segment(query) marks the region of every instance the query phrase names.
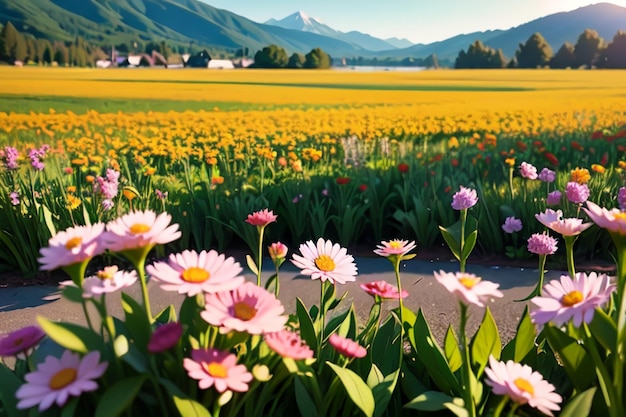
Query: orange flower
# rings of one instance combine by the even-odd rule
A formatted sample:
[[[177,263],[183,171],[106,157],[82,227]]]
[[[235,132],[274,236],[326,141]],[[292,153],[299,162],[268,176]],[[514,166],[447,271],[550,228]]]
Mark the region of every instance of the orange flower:
[[[85,178],[88,183],[93,183],[95,181],[95,177],[92,175],[87,175]]]
[[[224,180],[224,177],[217,175],[212,177],[211,182],[214,185],[219,184],[223,184]]]
[[[599,164],[592,164],[591,167],[593,171],[600,174],[604,174],[606,170],[605,167]]]
[[[626,170],[626,161],[619,161],[618,164],[619,168]]]
[[[576,167],[578,168],[573,169],[570,174],[570,181],[576,182],[580,184],[586,184],[591,178],[589,171],[585,168],[580,168]]]
[[[67,188],[66,189],[68,193],[75,193],[76,191],[76,186],[67,186]]]
[[[515,158],[506,158],[505,161],[506,164],[510,166],[508,167],[514,167],[515,165]]]

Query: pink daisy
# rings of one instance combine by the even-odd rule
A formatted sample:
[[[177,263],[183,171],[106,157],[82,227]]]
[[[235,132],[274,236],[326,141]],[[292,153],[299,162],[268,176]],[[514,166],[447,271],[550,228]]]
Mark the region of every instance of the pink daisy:
[[[15,356],[21,353],[25,353],[38,344],[45,337],[45,333],[38,326],[28,326],[12,332],[0,339],[0,357],[5,356]]]
[[[210,348],[211,349],[194,349],[191,353],[191,358],[185,358],[183,364],[188,373],[189,377],[199,381],[198,384],[200,389],[207,389],[214,386],[217,391],[221,393],[227,390],[239,392],[245,392],[249,389],[247,383],[253,379],[252,374],[248,372],[245,366],[236,364],[236,356],[228,352]]]
[[[88,261],[95,256],[103,253],[106,249],[101,239],[105,227],[103,223],[97,223],[93,225],[71,227],[63,231],[58,233],[49,240],[48,247],[42,248],[40,252],[42,256],[39,261],[42,265],[41,270],[51,270]]]
[[[505,363],[498,361],[492,356],[489,357],[489,366],[485,368],[485,383],[492,387],[493,394],[500,395],[506,395],[514,402],[520,404],[527,404],[545,414],[552,416],[552,411],[557,411],[561,409],[558,404],[562,402],[562,397],[558,394],[554,392],[555,386],[544,380],[542,375],[531,368],[527,365],[516,363],[510,360]]]
[[[60,407],[65,405],[70,396],[78,396],[83,392],[95,391],[99,386],[94,380],[102,376],[109,365],[105,362],[99,364],[100,352],[96,351],[90,352],[81,359],[79,355],[66,350],[59,359],[52,356],[47,356],[43,363],[40,363],[35,371],[28,373],[25,377],[26,383],[17,390],[15,395],[18,400],[17,409],[25,409],[37,405],[40,412],[49,408],[55,403]]]
[[[314,353],[305,343],[298,334],[288,330],[282,330],[277,332],[264,334],[264,337],[267,344],[273,351],[284,357],[291,358],[295,360],[308,359],[313,357]]]
[[[162,213],[157,216],[155,212],[148,210],[143,212],[137,211],[129,213],[107,224],[106,228],[107,232],[104,237],[108,249],[114,252],[137,249],[148,247],[150,248],[158,244],[166,244],[178,239],[181,235],[177,224],[170,225],[171,217],[168,213]]]
[[[254,226],[260,227],[264,227],[271,223],[276,221],[278,215],[274,215],[273,211],[267,209],[263,209],[265,210],[255,212],[248,215],[248,217],[245,221],[250,224]]]
[[[137,281],[137,272],[134,270],[129,272],[127,271],[120,271],[117,266],[111,266],[105,268],[97,273],[97,275],[89,277],[84,280],[82,288],[84,298],[91,298],[95,296],[113,292],[129,287]]]
[[[383,299],[395,299],[404,298],[408,297],[409,293],[403,289],[399,294],[397,287],[394,286],[383,280],[372,282],[360,284],[360,286],[365,292],[372,296],[377,296]]]
[[[334,244],[329,240],[325,242],[323,238],[319,238],[316,245],[313,241],[308,241],[304,244],[301,244],[299,248],[302,255],[294,254],[292,260],[293,264],[302,269],[301,273],[305,275],[310,275],[312,279],[319,279],[323,282],[328,280],[333,284],[338,283],[342,284],[356,280],[357,269],[353,256],[347,254],[347,250],[338,244]]]
[[[232,290],[240,286],[244,281],[244,277],[239,275],[242,271],[240,265],[234,258],[223,255],[214,250],[197,252],[186,250],[178,254],[171,254],[167,263],[160,262],[147,266],[146,270],[155,281],[159,282],[162,289],[166,291],[176,291],[181,294],[192,296],[202,292],[213,293]]]
[[[583,223],[582,219],[574,218],[563,218],[563,212],[559,210],[546,209],[544,213],[535,214],[536,219],[545,226],[563,236],[574,236],[579,234],[584,231],[592,225],[592,223]]]
[[[382,241],[373,252],[378,255],[385,257],[388,257],[392,255],[397,255],[402,256],[413,250],[416,246],[414,241],[409,242],[408,240],[395,239],[390,241]]]
[[[489,281],[485,281],[473,274],[459,272],[455,273],[447,273],[444,271],[436,272],[435,270],[434,275],[437,281],[444,286],[447,290],[458,298],[462,302],[467,305],[473,304],[479,307],[484,307],[486,302],[493,297],[503,297],[502,292],[498,290],[499,284],[494,283]]]
[[[622,235],[626,235],[626,212],[623,212],[615,208],[610,210],[603,208],[592,202],[588,201],[586,202],[587,208],[583,208],[583,209],[594,223],[600,227],[606,229],[610,232],[613,232]]]
[[[364,358],[367,354],[367,350],[352,339],[345,338],[335,333],[333,333],[328,340],[331,346],[339,353],[349,358]]]
[[[287,316],[283,315],[284,307],[274,295],[263,288],[249,282],[245,282],[232,291],[227,291],[216,293],[206,294],[205,310],[201,314],[202,319],[215,326],[221,326],[220,333],[228,333],[229,331],[246,332],[250,334],[259,334],[276,332],[282,330],[287,321]]]
[[[534,306],[530,311],[531,321],[541,327],[550,321],[559,327],[572,320],[577,328],[584,322],[589,323],[592,319],[596,308],[601,306],[609,300],[611,294],[615,289],[615,285],[610,283],[610,278],[605,274],[597,274],[593,272],[588,275],[581,272],[573,279],[568,275],[562,275],[559,280],[553,280],[544,286],[543,291],[544,296],[531,299]]]

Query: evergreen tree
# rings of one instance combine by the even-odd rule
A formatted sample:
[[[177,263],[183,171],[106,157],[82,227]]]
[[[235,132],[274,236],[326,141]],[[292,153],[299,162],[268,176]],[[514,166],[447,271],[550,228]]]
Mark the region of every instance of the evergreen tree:
[[[601,53],[598,62],[598,66],[603,68],[620,69],[626,69],[626,31],[618,31],[611,42]]]
[[[305,57],[303,54],[299,53],[293,53],[290,57],[287,66],[288,68],[297,69],[303,68],[305,63]]]
[[[54,53],[53,56],[53,62],[55,62],[60,66],[65,66],[69,64],[69,51],[63,42],[56,42],[53,46]]]
[[[575,62],[575,66],[579,67],[583,66],[587,68],[591,68],[599,57],[603,43],[603,39],[598,34],[596,30],[586,29],[579,37],[574,49]]]
[[[551,47],[538,31],[529,37],[525,44],[520,44],[519,48],[516,52],[517,63],[519,68],[531,68],[544,67],[548,65],[553,55],[553,51]]]
[[[570,42],[565,42],[553,57],[550,62],[550,67],[553,68],[560,69],[571,68],[575,66],[574,46]]]
[[[7,21],[0,32],[0,62],[4,62],[12,64],[17,60],[23,60],[27,54],[25,42],[21,34],[10,21]]]
[[[492,48],[484,45],[481,41],[478,40],[469,46],[467,52],[462,50],[457,57],[455,63],[455,68],[466,68],[470,69],[485,68],[503,68],[506,64],[506,59],[502,53],[501,49],[495,50]]]
[[[283,48],[273,44],[265,47],[261,50],[256,53],[254,58],[255,62],[254,67],[257,68],[284,68],[288,65],[289,58],[286,52]]]
[[[315,48],[305,55],[304,68],[315,69],[325,69],[330,68],[331,64],[331,59],[329,55],[320,48]]]

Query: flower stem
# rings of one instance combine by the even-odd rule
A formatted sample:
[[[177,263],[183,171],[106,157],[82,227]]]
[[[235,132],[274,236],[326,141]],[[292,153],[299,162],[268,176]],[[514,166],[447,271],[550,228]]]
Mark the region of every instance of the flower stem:
[[[545,272],[545,266],[547,255],[543,254],[539,254],[539,277],[538,282],[535,288],[526,298],[514,301],[518,302],[522,302],[527,301],[537,296],[541,296],[541,292],[542,290]]]
[[[461,215],[460,219],[461,223],[460,240],[459,252],[460,264],[460,272],[464,273],[465,271],[466,257],[463,256],[463,252],[465,240],[465,225],[467,217],[467,209],[461,209]]]
[[[564,236],[565,243],[566,247],[566,253],[568,272],[571,278],[574,279],[575,277],[574,256],[573,249],[574,243],[577,237],[575,236]]]
[[[145,256],[136,261],[135,268],[136,268],[141,286],[142,296],[144,307],[150,323],[154,322],[151,312],[151,308],[149,298],[149,294],[147,286],[145,271]]]
[[[463,381],[463,395],[465,406],[468,412],[468,417],[476,417],[476,411],[473,399],[472,386],[471,388],[472,374],[469,352],[469,348],[466,335],[467,311],[468,307],[462,303],[460,303],[460,311],[461,315],[460,320],[460,333],[463,367],[462,377]]]
[[[617,268],[617,289],[616,293],[617,313],[617,331],[616,354],[614,360],[614,378],[613,382],[615,390],[618,394],[624,392],[624,369],[626,366],[626,299],[625,295],[626,287],[626,246],[624,243],[624,238],[619,236],[611,235],[617,248],[618,263]],[[620,404],[623,404],[624,398],[620,398]]]
[[[508,402],[509,397],[505,395],[506,396],[503,396],[501,400],[498,404],[494,412],[493,417],[500,417],[501,414],[504,408]]]
[[[260,226],[258,227],[259,235],[259,239],[257,259],[257,286],[261,286],[261,281],[262,261],[262,251],[264,235],[264,231],[265,227],[264,226]]]
[[[399,296],[398,295],[399,311],[399,315],[401,327],[401,335],[405,334],[404,333],[403,307],[402,286],[399,269],[401,258],[402,257],[398,256],[394,263],[394,269],[397,285],[398,292]]]

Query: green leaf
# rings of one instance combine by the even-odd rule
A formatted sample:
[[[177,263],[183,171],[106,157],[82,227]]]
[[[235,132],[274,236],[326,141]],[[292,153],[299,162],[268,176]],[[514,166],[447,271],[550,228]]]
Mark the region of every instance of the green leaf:
[[[590,331],[596,340],[609,352],[614,352],[617,342],[617,328],[615,323],[603,310],[596,308],[593,318],[589,326]]]
[[[73,397],[75,398],[72,398],[63,406],[61,410],[60,417],[74,417],[76,412],[77,406],[78,408],[79,398],[77,397]]]
[[[51,235],[52,236],[56,235],[56,227],[55,227],[51,212],[46,205],[42,205],[41,208],[42,208],[43,216],[46,225]]]
[[[480,367],[476,377],[480,377],[482,371],[488,362],[489,356],[493,355],[495,359],[500,359],[501,347],[501,341],[497,326],[488,306],[486,308],[483,320],[472,340],[471,347],[472,362]]]
[[[368,417],[372,417],[375,409],[375,404],[374,397],[371,390],[363,380],[353,371],[349,369],[341,367],[330,362],[326,362],[337,375],[342,383],[353,403]]]
[[[100,350],[103,346],[103,342],[99,335],[95,334],[89,329],[75,324],[62,322],[58,323],[50,321],[44,317],[38,315],[37,320],[42,329],[51,339],[64,348],[77,352],[84,353],[94,350]]]
[[[451,232],[447,229],[441,226],[439,226],[442,235],[446,243],[452,252],[452,253],[459,262],[461,258],[460,247],[460,243]]]
[[[317,351],[317,338],[314,325],[312,320],[305,306],[300,298],[296,298],[296,315],[297,315],[300,328],[300,335],[301,337],[313,351]]]
[[[176,311],[173,305],[170,305],[165,308],[156,316],[154,320],[158,323],[161,324],[165,324],[173,322],[176,322],[177,318]]]
[[[418,313],[413,331],[416,351],[418,360],[424,365],[433,381],[442,392],[453,392],[458,393],[460,389],[459,383],[450,368],[441,347],[437,344],[420,309]]]
[[[577,340],[571,337],[552,325],[548,323],[544,328],[544,332],[549,343],[554,352],[557,353],[567,374],[578,391],[582,391],[591,386],[597,374],[593,371],[595,368],[592,358],[588,355],[583,346],[579,344]]]
[[[559,415],[561,417],[568,417],[589,416],[594,396],[597,389],[597,387],[592,387],[587,390],[580,393],[571,398],[565,405]]]
[[[437,411],[446,409],[445,404],[453,401],[453,397],[442,392],[436,391],[426,391],[410,401],[403,407],[423,411]]]
[[[444,351],[451,371],[456,372],[462,365],[462,358],[457,339],[451,326],[449,326],[446,333],[444,343]]]
[[[278,274],[272,274],[268,279],[265,284],[265,288],[268,292],[272,293],[277,294],[280,288],[280,285],[279,278]]]
[[[141,350],[145,350],[150,339],[152,331],[151,328],[151,324],[146,312],[142,306],[128,294],[122,292],[121,299],[125,317],[125,323],[126,327],[129,331],[130,335]]]
[[[372,387],[372,393],[374,397],[375,405],[374,417],[380,417],[387,410],[391,399],[395,390],[400,373],[400,369],[397,370]],[[375,365],[371,368],[374,369]]]
[[[83,302],[82,291],[81,289],[73,285],[69,285],[64,288],[63,287],[62,294],[63,298],[76,303],[81,303]]]
[[[191,399],[183,398],[177,396],[173,396],[174,403],[181,416],[190,417],[211,417],[211,415],[207,409],[201,404]]]
[[[294,381],[296,401],[299,410],[302,417],[318,417],[317,407],[316,407],[315,403],[306,389],[303,383],[300,379],[299,375]]]
[[[136,345],[130,344],[126,335],[122,334],[116,337],[113,346],[116,355],[138,372],[143,373],[148,372],[148,364],[147,357],[140,352]]]
[[[477,240],[478,230],[473,230],[466,239],[464,243],[462,255],[463,259],[467,259],[474,248],[475,245]]]
[[[0,378],[2,389],[0,389],[0,403],[9,417],[23,417],[28,416],[28,410],[18,410],[16,406],[18,402],[15,397],[15,393],[24,382],[19,378],[7,367],[3,364],[0,364]]]
[[[253,274],[258,276],[258,268],[255,262],[249,254],[247,256],[246,254],[246,259],[247,265],[250,270]]]
[[[95,417],[116,417],[123,413],[133,402],[147,376],[142,375],[123,379],[113,385],[106,390],[100,399],[97,407],[95,411]]]
[[[517,330],[515,336],[505,347],[500,358],[504,361],[511,360],[520,364],[526,356],[535,348],[536,329],[530,318],[528,311],[528,306],[526,306],[517,327]]]

